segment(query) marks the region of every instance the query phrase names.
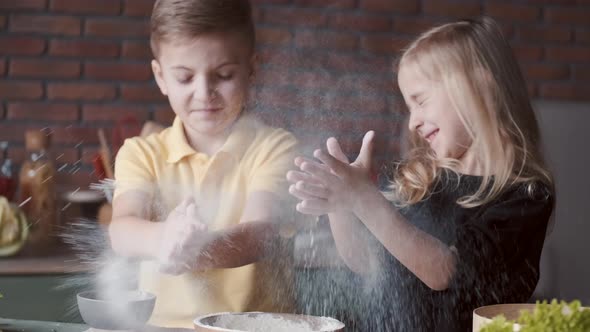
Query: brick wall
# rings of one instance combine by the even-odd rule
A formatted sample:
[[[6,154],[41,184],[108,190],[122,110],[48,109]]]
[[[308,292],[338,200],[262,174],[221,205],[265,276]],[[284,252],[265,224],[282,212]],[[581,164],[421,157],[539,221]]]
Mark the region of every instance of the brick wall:
[[[397,155],[401,116],[396,111],[390,60],[408,40],[434,24],[468,16],[487,14],[502,22],[528,79],[531,95],[536,98],[590,101],[590,0],[453,1],[444,0],[253,0],[262,65],[253,92],[253,110],[268,122],[291,129],[303,140],[313,145],[333,134],[339,136],[349,151],[357,151],[362,132],[376,128],[379,138],[378,156]],[[83,185],[95,180],[88,162],[97,147],[96,129],[103,126],[108,131],[122,115],[134,115],[141,121],[151,119],[169,124],[173,114],[154,85],[149,65],[151,57],[148,45],[148,19],[153,0],[0,0],[0,139],[11,142],[7,155],[19,163],[24,157],[22,136],[26,128],[45,128],[53,132],[54,154],[60,167],[67,163],[59,174],[61,183],[67,185]]]

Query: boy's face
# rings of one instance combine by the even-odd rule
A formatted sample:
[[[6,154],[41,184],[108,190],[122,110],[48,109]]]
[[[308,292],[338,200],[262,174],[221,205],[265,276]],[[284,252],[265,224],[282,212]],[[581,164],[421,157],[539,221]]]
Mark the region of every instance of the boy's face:
[[[398,74],[398,84],[410,112],[409,129],[427,142],[438,158],[452,158],[461,160],[471,145],[472,140],[451,102],[449,97],[441,83],[433,81],[424,75],[413,65],[401,65]]]
[[[183,122],[187,134],[201,136],[213,136],[221,134],[232,125],[239,115],[247,100],[250,79],[253,68],[253,55],[245,39],[238,33],[211,33],[187,40],[180,40],[173,43],[169,42],[162,42],[159,46],[159,59],[152,61],[152,68],[158,85],[163,94],[168,96],[171,107]]]

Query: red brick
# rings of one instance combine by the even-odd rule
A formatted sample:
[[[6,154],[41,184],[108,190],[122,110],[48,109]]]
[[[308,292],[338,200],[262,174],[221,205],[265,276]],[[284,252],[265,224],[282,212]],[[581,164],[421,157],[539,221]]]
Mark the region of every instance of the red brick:
[[[85,122],[98,121],[102,121],[115,122],[120,118],[132,115],[136,117],[142,123],[148,119],[149,115],[149,111],[146,106],[128,105],[115,105],[102,104],[98,105],[83,105],[82,117]]]
[[[78,107],[76,104],[58,103],[24,103],[20,102],[18,103],[9,103],[7,106],[7,119],[14,120],[54,121],[59,122],[70,122],[78,120]]]
[[[293,26],[310,26],[315,27],[324,26],[327,21],[327,14],[318,11],[307,9],[277,8],[268,8],[264,10],[264,20],[269,23]]]
[[[257,90],[254,99],[257,105],[264,107],[269,107],[274,110],[289,109],[301,109],[303,104],[303,99],[305,102],[312,103],[312,98],[300,98],[299,94],[291,90],[272,88],[268,88]]]
[[[392,23],[390,18],[382,16],[363,15],[344,13],[338,13],[330,16],[329,23],[330,27],[338,29],[344,29],[356,31],[371,32],[387,32],[391,31]]]
[[[423,12],[429,15],[433,15],[451,17],[459,18],[479,16],[483,11],[479,2],[461,1],[437,0],[425,0],[423,3]]]
[[[569,67],[566,65],[535,64],[534,64],[529,64],[523,66],[524,73],[528,80],[556,80],[565,79],[569,78],[570,74]]]
[[[360,0],[360,8],[364,10],[373,11],[383,12],[383,11],[404,13],[406,14],[417,13],[419,6],[418,0],[386,0],[388,1],[380,0]]]
[[[383,36],[363,36],[361,42],[362,47],[364,51],[374,54],[399,55],[401,49],[407,46],[411,41],[411,40],[399,37]]]
[[[510,40],[515,34],[515,29],[513,25],[508,22],[504,21],[506,22],[499,22],[500,26],[502,30],[502,33],[507,40]]]
[[[575,36],[576,42],[586,43],[590,43],[590,30],[580,30],[580,29],[576,31]]]
[[[590,65],[581,66],[579,65],[573,68],[574,78],[575,80],[579,80],[590,81]]]
[[[58,144],[77,145],[84,146],[82,145],[93,144],[99,143],[98,142],[97,128],[80,127],[78,126],[69,125],[65,126],[53,127],[53,139],[54,143]]]
[[[143,102],[164,101],[167,99],[163,96],[161,92],[157,86],[153,84],[134,84],[132,85],[121,85],[121,99],[127,101]]]
[[[338,50],[351,51],[357,49],[359,43],[358,38],[355,34],[347,33],[328,32],[306,31],[300,31],[296,33],[295,42],[295,46],[299,48],[312,48],[332,50]]]
[[[321,114],[302,114],[292,119],[292,126],[296,127],[298,130],[314,132],[322,132],[329,130],[331,135],[338,136],[333,134],[340,133],[349,132],[354,129],[354,121],[340,117],[334,114],[325,116]]]
[[[86,62],[84,69],[85,77],[93,79],[125,81],[144,81],[152,79],[152,73],[150,65],[146,62],[138,63],[112,62]]]
[[[293,39],[292,34],[289,29],[279,28],[260,27],[256,29],[256,35],[257,43],[261,44],[278,45],[289,45]]]
[[[121,0],[86,0],[82,1],[76,0],[52,0],[50,4],[50,10],[54,12],[61,12],[77,14],[86,14],[109,15],[118,15],[121,11]]]
[[[250,2],[254,5],[273,4],[271,5],[278,4],[287,4],[291,2],[291,0],[251,0]]]
[[[0,76],[4,76],[6,72],[7,65],[7,60],[5,59],[0,59]]]
[[[576,47],[574,46],[570,47],[563,46],[561,47],[547,47],[547,59],[551,61],[574,62],[590,62],[590,47]]]
[[[340,9],[350,9],[355,7],[355,0],[294,0],[294,5],[304,7],[322,7]]]
[[[388,57],[376,57],[372,55],[355,55],[333,54],[328,54],[325,59],[322,59],[321,68],[326,68],[343,71],[350,73],[356,72],[373,75],[374,74],[385,75],[390,76],[392,65],[392,59]]]
[[[530,99],[531,98],[536,97],[539,95],[538,90],[538,88],[536,84],[530,82],[528,83],[527,84],[527,91]]]
[[[0,9],[5,10],[42,10],[46,8],[46,0],[0,0]]]
[[[585,84],[573,83],[542,83],[540,89],[540,96],[544,98],[549,98],[562,99],[576,101],[590,101],[590,85]]]
[[[526,0],[522,1],[522,2],[534,4],[539,5],[543,4],[556,5],[569,5],[576,4],[577,1],[580,1],[578,0]]]
[[[491,1],[486,3],[485,10],[486,14],[496,19],[501,20],[507,20],[511,22],[532,22],[538,20],[540,17],[541,9],[542,8],[530,5],[509,3],[501,2],[493,2]]]
[[[518,59],[522,61],[533,61],[542,60],[544,52],[542,47],[537,46],[525,45],[514,45],[513,48],[515,54]]]
[[[52,100],[78,100],[99,101],[112,100],[116,95],[116,89],[114,85],[108,84],[78,82],[73,83],[49,83],[47,89],[48,98]]]
[[[39,55],[43,53],[45,49],[45,42],[42,38],[28,37],[23,37],[9,36],[7,37],[0,37],[0,54],[5,55]]]
[[[78,150],[75,148],[69,148],[57,147],[51,146],[48,152],[50,158],[53,162],[56,167],[56,171],[60,167],[65,163],[69,163],[74,164],[78,159]],[[8,153],[8,157],[13,160],[13,162],[17,164],[21,164],[25,159],[29,158],[29,153],[23,148],[9,148]],[[65,172],[70,170],[67,167],[64,171]],[[29,128],[22,128],[25,130]],[[60,158],[56,160],[57,156]]]
[[[68,172],[59,172],[57,175],[57,182],[60,188],[64,191],[70,190],[74,190],[77,188],[87,188],[91,183],[95,183],[98,179],[97,176],[87,169],[79,169],[76,173]],[[62,209],[66,207],[64,206]]]
[[[292,84],[296,84],[294,81],[294,74],[286,68],[277,69],[267,68],[262,67],[256,72],[255,79],[256,79],[255,84],[259,87],[263,88],[267,86],[274,86],[272,87],[281,86],[288,86]]]
[[[41,82],[31,81],[26,81],[0,80],[0,99],[9,100],[29,100],[40,99],[43,95],[43,87]]]
[[[384,94],[390,95],[395,91],[394,86],[394,78],[390,71],[386,70],[387,75],[378,76],[374,75],[364,75],[364,73],[360,75],[352,75],[348,74],[340,77],[336,85],[339,89],[347,90],[353,92],[357,92],[361,94]]]
[[[105,37],[149,37],[150,32],[149,21],[135,21],[119,19],[89,19],[86,20],[85,29],[85,34],[90,36]]]
[[[304,55],[303,52],[295,52],[287,50],[265,49],[261,49],[259,53],[261,65],[277,66],[281,67],[285,66],[307,68],[321,66],[322,58],[323,56],[307,52]]]
[[[124,15],[129,16],[142,16],[147,17],[151,16],[151,14],[154,4],[154,0],[124,0]]]
[[[404,17],[394,18],[393,25],[393,30],[396,32],[413,35],[417,35],[422,33],[431,28],[441,23],[441,19],[435,19],[420,17],[414,17],[408,18]]]
[[[548,22],[553,23],[562,23],[570,25],[590,25],[590,8],[577,6],[573,7],[549,7],[545,8],[545,17]]]
[[[31,59],[14,59],[10,61],[9,76],[20,77],[49,78],[75,78],[80,76],[81,66],[78,61],[63,61],[53,60]]]
[[[572,37],[572,32],[570,28],[555,26],[546,26],[542,27],[523,27],[519,29],[519,36],[521,40],[526,41],[532,41],[555,42],[566,42],[571,41]]]
[[[79,36],[81,32],[81,21],[79,18],[68,16],[58,16],[54,15],[50,16],[44,15],[12,15],[10,22],[10,30],[16,32],[30,32],[50,34],[70,36]]]
[[[110,58],[117,57],[120,51],[120,47],[118,43],[114,42],[104,41],[80,40],[51,40],[49,47],[49,54],[55,56],[89,57],[101,57]]]
[[[90,165],[92,164],[94,159],[97,154],[99,154],[100,149],[97,147],[83,147],[80,159],[82,164],[85,165],[87,164]]]
[[[169,105],[163,105],[155,108],[154,119],[157,122],[163,125],[171,125],[176,115]]]
[[[153,57],[150,46],[149,42],[131,41],[124,41],[122,51],[122,57],[132,59],[152,59]]]

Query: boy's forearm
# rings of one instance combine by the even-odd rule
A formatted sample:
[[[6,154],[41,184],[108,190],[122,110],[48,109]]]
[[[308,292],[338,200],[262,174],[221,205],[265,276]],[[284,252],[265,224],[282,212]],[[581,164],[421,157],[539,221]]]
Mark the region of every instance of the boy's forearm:
[[[156,251],[159,246],[158,242],[159,224],[133,216],[126,216],[124,217],[113,218],[108,228],[109,236],[113,250],[120,255],[130,257],[135,257],[147,259],[152,259],[156,257],[157,253]]]
[[[223,230],[214,232],[210,235],[210,239],[199,252],[196,265],[197,270],[204,270],[222,268],[235,268],[251,264],[259,261],[263,259],[271,252],[279,240],[279,227],[276,223],[268,221],[258,221],[241,223]]]
[[[393,256],[405,266],[428,286],[436,290],[443,290],[447,288],[455,272],[456,259],[451,249],[438,239],[409,223],[391,204],[381,193],[376,190],[358,199],[363,200],[357,205],[363,207],[354,212],[365,225]]]

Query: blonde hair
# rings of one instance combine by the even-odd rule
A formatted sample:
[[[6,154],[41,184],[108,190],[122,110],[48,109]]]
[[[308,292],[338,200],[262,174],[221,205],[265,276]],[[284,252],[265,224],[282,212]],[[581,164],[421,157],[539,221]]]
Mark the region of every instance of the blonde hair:
[[[474,194],[460,198],[457,203],[466,208],[480,206],[497,198],[507,187],[517,183],[525,183],[531,195],[537,182],[543,183],[553,191],[553,180],[544,163],[540,148],[540,136],[536,118],[531,105],[525,81],[510,46],[497,23],[488,17],[475,20],[466,20],[435,27],[424,33],[408,46],[401,56],[398,67],[414,65],[426,76],[442,84],[453,106],[472,139],[472,147],[483,172],[483,182]],[[387,197],[401,206],[411,205],[424,199],[430,194],[440,175],[445,169],[456,172],[459,161],[451,159],[438,159],[423,138],[413,134],[409,143],[409,154],[405,160],[398,164]]]
[[[241,32],[253,53],[255,42],[255,31],[252,16],[252,9],[249,0],[157,0],[154,5],[151,17],[151,24],[150,44],[154,57],[159,58],[159,47],[162,42],[167,42],[189,38],[194,38],[207,33],[230,32]]]

